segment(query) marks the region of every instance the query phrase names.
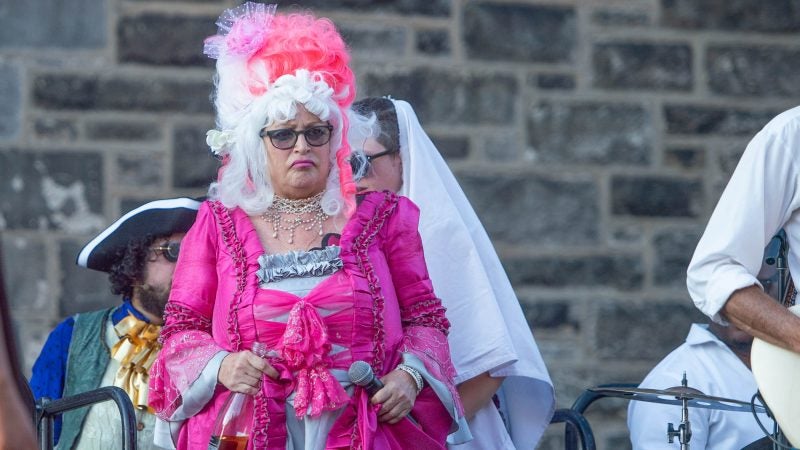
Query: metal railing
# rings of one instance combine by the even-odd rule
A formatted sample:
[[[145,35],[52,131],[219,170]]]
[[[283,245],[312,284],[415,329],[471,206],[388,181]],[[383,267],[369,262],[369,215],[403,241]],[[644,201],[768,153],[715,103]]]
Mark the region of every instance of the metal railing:
[[[593,433],[590,424],[583,414],[573,409],[562,409],[555,410],[555,412],[550,424],[561,423],[565,423],[565,450],[578,450],[577,437],[580,437],[581,447],[584,450],[596,450],[596,445]]]
[[[55,400],[51,400],[45,397],[40,399],[36,404],[36,420],[40,450],[53,450],[55,416],[64,412],[104,401],[114,401],[119,409],[122,422],[122,450],[136,450],[137,446],[134,408],[127,394],[120,388],[113,386],[108,386]]]

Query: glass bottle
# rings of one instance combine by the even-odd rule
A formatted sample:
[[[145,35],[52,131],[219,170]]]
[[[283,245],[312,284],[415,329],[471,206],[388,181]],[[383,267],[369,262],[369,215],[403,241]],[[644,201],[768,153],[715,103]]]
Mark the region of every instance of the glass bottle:
[[[208,448],[210,450],[246,450],[251,431],[254,406],[254,397],[245,393],[233,392],[228,398],[220,411],[215,423]],[[251,352],[262,358],[268,356],[267,346],[257,341],[252,347]]]

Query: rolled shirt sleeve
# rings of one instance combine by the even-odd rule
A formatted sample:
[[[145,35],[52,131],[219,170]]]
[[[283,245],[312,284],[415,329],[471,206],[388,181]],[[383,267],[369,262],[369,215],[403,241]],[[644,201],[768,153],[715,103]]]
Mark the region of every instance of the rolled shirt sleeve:
[[[687,271],[687,287],[696,306],[715,321],[725,323],[719,312],[735,291],[754,285],[760,285],[756,277],[761,267],[765,247],[773,236],[782,228],[786,229],[792,247],[796,248],[800,241],[792,243],[800,237],[800,222],[795,212],[800,209],[798,159],[800,152],[800,108],[794,108],[776,117],[750,141],[719,201],[698,244]],[[790,267],[797,267],[797,254],[789,254]]]

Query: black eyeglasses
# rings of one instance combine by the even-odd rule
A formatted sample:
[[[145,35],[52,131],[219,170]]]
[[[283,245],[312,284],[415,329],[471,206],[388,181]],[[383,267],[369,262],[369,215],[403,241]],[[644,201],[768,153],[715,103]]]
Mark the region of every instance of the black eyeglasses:
[[[326,144],[330,141],[333,128],[330,124],[310,127],[304,130],[297,131],[288,128],[284,129],[268,130],[262,129],[258,135],[263,138],[267,136],[274,147],[281,150],[288,150],[294,147],[300,134],[303,135],[307,143],[311,146],[318,147]]]
[[[353,172],[354,181],[358,181],[367,176],[371,167],[371,162],[375,159],[390,154],[397,153],[397,150],[391,149],[371,155],[367,155],[362,152],[354,152],[349,161]]]
[[[149,250],[153,251],[156,256],[156,258],[151,259],[151,262],[155,260],[160,252],[168,262],[175,262],[177,261],[180,249],[180,242],[166,242],[161,245],[150,247]]]

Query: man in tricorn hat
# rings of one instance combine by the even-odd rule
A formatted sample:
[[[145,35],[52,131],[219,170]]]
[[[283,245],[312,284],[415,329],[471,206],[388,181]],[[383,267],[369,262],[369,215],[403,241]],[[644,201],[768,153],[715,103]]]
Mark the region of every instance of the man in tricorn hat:
[[[175,198],[149,202],[127,213],[92,240],[82,249],[77,258],[77,265],[108,273],[112,293],[121,297],[121,304],[112,308],[77,314],[61,322],[50,334],[33,368],[30,384],[36,398],[47,397],[55,399],[110,385],[121,387],[128,393],[136,410],[138,448],[152,448],[154,415],[147,408],[148,371],[160,348],[157,338],[159,333],[182,238],[193,224],[200,202],[189,198]],[[55,437],[61,449],[86,448],[114,448],[121,437],[121,421],[115,405],[109,401],[65,413],[62,422],[56,422]]]

